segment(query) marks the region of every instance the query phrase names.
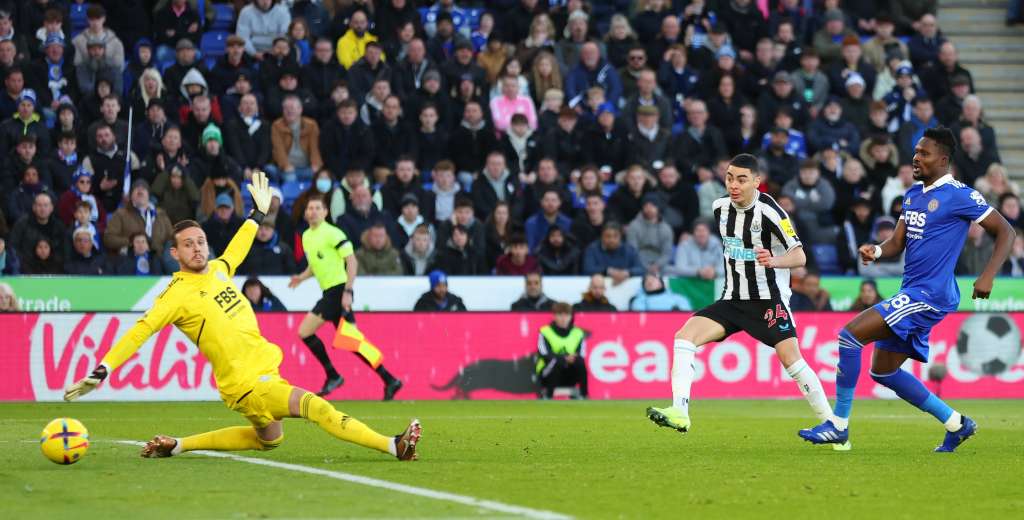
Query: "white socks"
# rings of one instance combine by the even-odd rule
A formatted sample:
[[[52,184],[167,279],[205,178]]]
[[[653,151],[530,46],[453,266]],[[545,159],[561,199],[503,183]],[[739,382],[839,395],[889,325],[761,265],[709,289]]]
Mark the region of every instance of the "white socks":
[[[694,372],[693,362],[698,348],[692,342],[675,338],[674,345],[674,354],[671,375],[671,382],[673,397],[673,405],[687,415],[691,388]]]
[[[806,363],[802,358],[786,368],[786,371],[796,382],[801,392],[805,397],[819,420],[823,421],[832,419],[832,411],[820,381],[814,372]]]
[[[389,443],[388,444],[388,452],[392,455],[397,457],[397,437],[391,437],[391,439]]]
[[[838,430],[843,431],[847,429],[849,422],[849,418],[843,418],[838,416],[834,416],[831,420]]]
[[[955,432],[960,430],[962,426],[961,415],[959,412],[953,411],[952,415],[947,420],[944,424],[948,432]]]

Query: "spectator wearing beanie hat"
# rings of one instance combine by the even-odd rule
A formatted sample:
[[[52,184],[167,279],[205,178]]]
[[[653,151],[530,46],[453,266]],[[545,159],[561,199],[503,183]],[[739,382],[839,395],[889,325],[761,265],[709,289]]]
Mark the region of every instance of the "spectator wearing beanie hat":
[[[429,278],[430,290],[423,294],[416,303],[413,310],[419,312],[458,311],[467,311],[466,307],[461,298],[452,293],[448,292],[448,279],[446,273],[440,270],[434,270],[429,273]]]
[[[209,131],[204,131],[204,150],[207,154],[206,159],[197,161],[205,164],[207,169],[205,179],[200,189],[200,218],[206,218],[213,214],[221,202],[221,196],[225,196],[232,201],[231,207],[239,218],[243,212],[241,193],[238,183],[231,176],[239,174],[237,165],[220,150],[220,131],[215,127]],[[215,149],[218,153],[214,156],[209,153],[211,149]]]
[[[37,94],[33,89],[25,88],[17,98],[16,109],[12,118],[5,121],[0,125],[0,154],[5,153],[14,148],[21,136],[30,134],[35,137],[37,153],[41,156],[47,155],[50,150],[50,136],[40,115],[37,111]]]

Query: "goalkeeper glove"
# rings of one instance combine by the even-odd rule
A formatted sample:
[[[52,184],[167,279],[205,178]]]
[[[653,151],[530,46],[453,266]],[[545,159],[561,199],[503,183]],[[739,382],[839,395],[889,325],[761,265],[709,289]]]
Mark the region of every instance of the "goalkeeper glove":
[[[250,217],[258,223],[260,223],[265,215],[269,212],[271,203],[272,197],[267,176],[264,172],[257,170],[252,174],[251,184],[248,185],[248,190],[252,197],[254,205],[253,211]]]
[[[107,368],[102,365],[94,370],[90,375],[76,382],[65,390],[64,401],[73,401],[92,391],[107,377],[108,373]]]

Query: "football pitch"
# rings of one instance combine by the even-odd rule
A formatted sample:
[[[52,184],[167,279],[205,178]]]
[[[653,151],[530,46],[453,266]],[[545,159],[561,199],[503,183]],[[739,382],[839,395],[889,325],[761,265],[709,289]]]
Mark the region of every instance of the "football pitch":
[[[420,417],[424,430],[419,462],[407,463],[336,440],[299,418],[285,421],[285,444],[271,452],[240,452],[227,459],[196,453],[161,460],[140,459],[138,446],[118,441],[143,441],[158,433],[180,436],[244,423],[220,403],[0,403],[0,507],[4,518],[401,518],[806,518],[824,515],[837,518],[876,518],[973,517],[1024,518],[1024,401],[953,401],[980,424],[979,433],[953,454],[931,453],[944,434],[938,422],[901,401],[860,401],[855,404],[850,453],[804,443],[794,432],[813,423],[805,401],[704,401],[691,405],[692,431],[684,435],[652,425],[643,414],[648,402],[490,401],[428,402],[335,402],[337,407],[387,434],[400,432],[411,417]],[[77,417],[91,431],[89,455],[73,466],[56,466],[41,456],[37,437],[49,419],[61,416]]]

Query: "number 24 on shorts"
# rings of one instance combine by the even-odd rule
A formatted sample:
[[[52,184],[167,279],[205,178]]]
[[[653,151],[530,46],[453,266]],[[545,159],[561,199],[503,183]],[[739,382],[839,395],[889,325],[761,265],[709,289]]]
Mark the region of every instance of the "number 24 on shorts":
[[[777,304],[775,309],[768,308],[765,313],[764,318],[768,323],[768,328],[774,327],[779,319],[784,321],[789,319],[789,315],[785,308],[781,304]]]

